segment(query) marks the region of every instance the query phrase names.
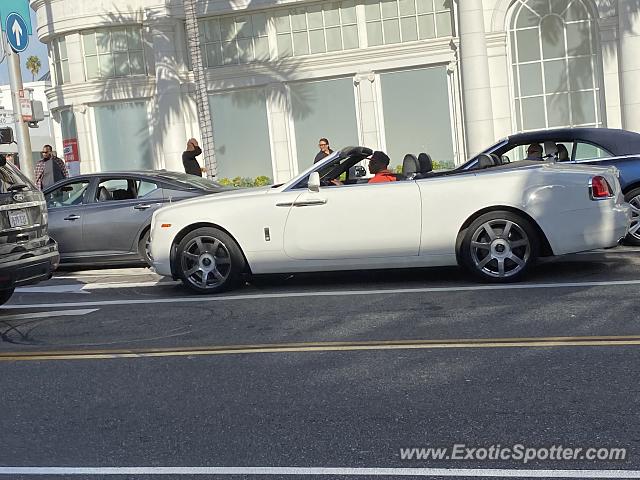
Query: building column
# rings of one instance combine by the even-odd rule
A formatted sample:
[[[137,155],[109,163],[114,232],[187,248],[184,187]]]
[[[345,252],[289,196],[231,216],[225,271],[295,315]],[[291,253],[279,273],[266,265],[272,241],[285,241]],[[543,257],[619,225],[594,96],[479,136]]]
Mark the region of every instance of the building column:
[[[603,84],[602,93],[605,103],[602,118],[606,120],[605,126],[609,128],[622,128],[621,95],[621,82],[618,49],[618,21],[616,17],[603,19],[599,20],[599,30],[602,56]]]
[[[462,92],[467,151],[469,155],[480,151],[495,140],[494,135],[491,90],[487,46],[485,34],[483,8],[482,0],[458,0],[458,6],[460,49],[460,64],[462,80]]]
[[[180,64],[177,53],[177,41],[178,35],[176,22],[169,19],[154,21],[149,25],[150,42],[153,48],[153,62],[147,63],[155,66],[156,88],[156,94],[153,98],[152,113],[152,140],[156,148],[156,168],[164,168],[175,171],[183,171],[182,154],[186,147],[187,137],[186,133],[185,118],[183,111],[180,75]]]
[[[620,68],[622,88],[622,125],[624,129],[640,132],[640,90],[637,85],[640,77],[640,12],[636,0],[619,0],[618,6],[620,49]]]
[[[360,126],[359,127],[360,141],[361,145],[366,146],[374,150],[382,149],[377,109],[378,109],[375,85],[376,76],[373,72],[359,73],[354,78],[354,83],[357,87],[358,114]]]
[[[272,179],[274,183],[285,183],[298,173],[296,164],[294,166],[293,144],[289,127],[290,113],[288,98],[288,94],[286,86],[281,83],[275,83],[266,88],[267,98],[267,111],[270,134],[273,175]]]

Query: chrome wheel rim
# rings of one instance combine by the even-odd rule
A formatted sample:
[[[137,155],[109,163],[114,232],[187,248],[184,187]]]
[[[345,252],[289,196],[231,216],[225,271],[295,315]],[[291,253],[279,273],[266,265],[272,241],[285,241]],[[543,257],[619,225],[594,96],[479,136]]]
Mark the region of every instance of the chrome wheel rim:
[[[640,240],[640,195],[639,195],[632,198],[629,202],[632,208],[632,216],[629,230],[629,234],[633,236],[635,239]]]
[[[471,256],[476,268],[483,273],[493,278],[507,278],[512,277],[522,271],[527,265],[531,255],[531,242],[524,229],[514,222],[502,219],[495,219],[482,224],[473,234],[471,244]]]
[[[146,236],[145,247],[145,252],[147,257],[151,262],[153,259],[153,258],[151,254],[151,244],[150,235],[148,235]]]
[[[181,264],[184,277],[191,284],[201,289],[212,289],[221,286],[228,278],[231,272],[231,256],[229,251],[225,244],[216,238],[208,236],[200,236],[189,241],[183,250],[181,257]]]

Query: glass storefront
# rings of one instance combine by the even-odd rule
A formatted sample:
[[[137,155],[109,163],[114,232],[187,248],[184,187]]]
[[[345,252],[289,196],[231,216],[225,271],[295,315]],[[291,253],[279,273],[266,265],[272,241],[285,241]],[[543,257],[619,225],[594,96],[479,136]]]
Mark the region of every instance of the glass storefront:
[[[329,140],[332,149],[339,149],[343,147],[358,144],[358,133],[353,78],[297,83],[290,84],[290,89],[292,112],[294,122],[297,151],[298,170],[302,171],[310,166],[319,150],[318,141],[321,137]]]
[[[263,90],[251,89],[230,93],[210,95],[209,100],[213,124],[218,174],[217,179],[232,179],[238,177],[254,179],[259,176],[266,176],[273,180],[273,174],[266,103],[266,97]]]
[[[95,106],[94,110],[95,122],[100,159],[101,171],[134,170],[146,170],[155,168],[151,145],[151,140],[146,102],[122,102],[124,103]]]
[[[401,165],[405,155],[409,153],[416,155],[422,152],[428,153],[434,161],[444,165],[453,166],[454,156],[452,128],[446,67],[442,66],[414,70],[384,73],[380,75],[382,99],[384,114],[384,128],[386,140],[387,152],[392,161],[392,165]]]

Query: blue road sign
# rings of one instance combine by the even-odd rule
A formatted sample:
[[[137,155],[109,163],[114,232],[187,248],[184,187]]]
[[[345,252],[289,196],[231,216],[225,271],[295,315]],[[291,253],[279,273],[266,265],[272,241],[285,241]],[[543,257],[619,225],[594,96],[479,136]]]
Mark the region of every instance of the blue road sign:
[[[18,13],[10,13],[6,19],[5,30],[8,42],[15,52],[22,52],[28,47],[29,39],[27,25],[24,19]]]
[[[30,36],[32,34],[32,30],[30,18],[31,12],[28,0],[0,0],[0,28],[2,31],[6,31],[6,19],[9,14],[16,13],[22,17],[27,25],[27,31]]]

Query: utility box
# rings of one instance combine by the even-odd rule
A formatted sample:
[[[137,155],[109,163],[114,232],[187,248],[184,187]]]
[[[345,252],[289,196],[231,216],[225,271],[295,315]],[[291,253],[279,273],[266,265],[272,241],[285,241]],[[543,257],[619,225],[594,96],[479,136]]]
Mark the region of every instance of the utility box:
[[[0,144],[4,144],[5,145],[14,143],[13,130],[9,127],[2,127],[4,128],[0,128]]]

